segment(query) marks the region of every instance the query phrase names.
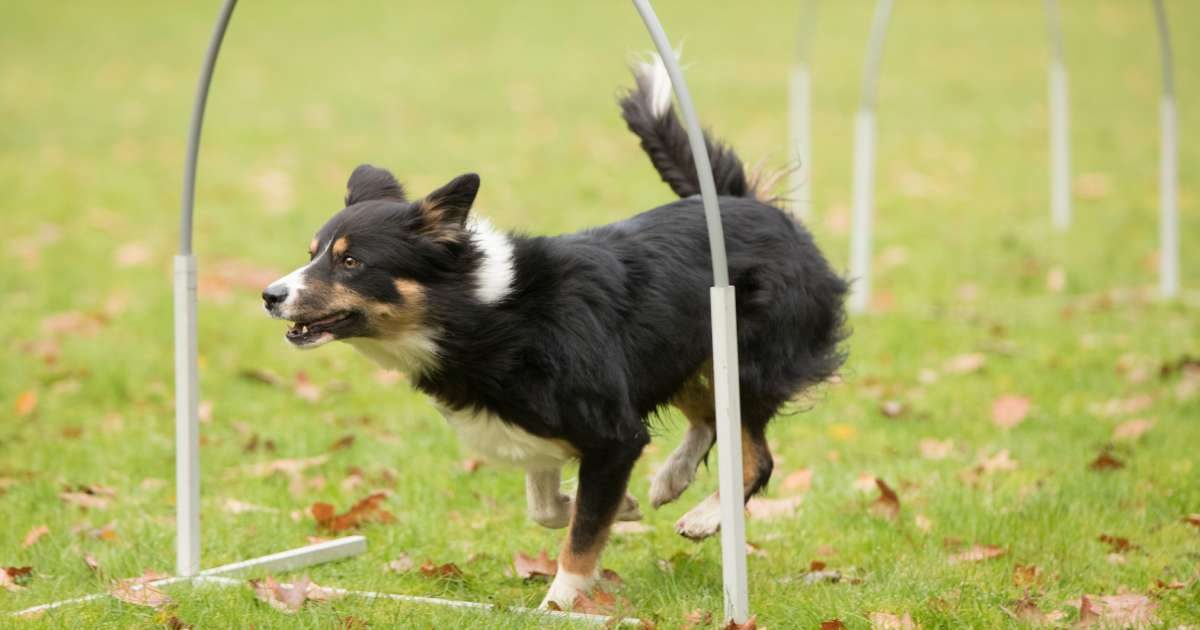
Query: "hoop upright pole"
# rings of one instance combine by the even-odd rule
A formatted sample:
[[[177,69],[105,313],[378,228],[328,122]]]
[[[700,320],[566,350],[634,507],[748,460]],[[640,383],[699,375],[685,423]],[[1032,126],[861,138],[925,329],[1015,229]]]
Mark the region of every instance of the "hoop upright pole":
[[[226,0],[219,15],[208,46],[197,88],[189,131],[181,204],[180,252],[175,258],[174,282],[176,437],[176,573],[181,576],[195,576],[200,570],[200,482],[198,408],[197,276],[195,259],[192,253],[192,224],[196,170],[200,137],[208,90],[219,50],[237,0]]]
[[[1052,224],[1056,230],[1067,230],[1071,222],[1071,212],[1068,78],[1065,61],[1063,39],[1058,0],[1044,0],[1050,53],[1050,59],[1048,67],[1050,123],[1050,188]]]
[[[734,287],[729,285],[722,225],[711,165],[699,123],[680,67],[661,24],[648,0],[633,0],[667,70],[684,122],[697,171],[707,221],[715,287],[710,290],[713,357],[713,382],[716,414],[724,602],[726,619],[743,624],[749,619],[748,579],[746,562],[740,407],[735,296]]]
[[[873,216],[873,200],[876,132],[875,117],[878,79],[887,27],[893,5],[893,0],[877,0],[868,45],[867,58],[864,70],[860,107],[855,120],[855,136],[853,170],[853,197],[851,239],[851,254],[849,271],[853,281],[847,307],[853,313],[863,313],[869,305],[871,288],[871,239]]]
[[[1160,151],[1160,292],[1164,298],[1173,298],[1179,295],[1180,288],[1180,264],[1178,222],[1178,123],[1173,74],[1173,56],[1167,14],[1162,0],[1154,0],[1154,4],[1161,51],[1162,77],[1162,92],[1160,110],[1161,144]]]
[[[816,16],[818,0],[801,3],[801,22],[796,51],[796,61],[791,73],[789,87],[789,127],[793,164],[790,172],[789,192],[796,215],[803,220],[809,220],[812,214],[812,82],[810,56],[811,42]],[[805,15],[805,6],[810,6],[812,10]]]

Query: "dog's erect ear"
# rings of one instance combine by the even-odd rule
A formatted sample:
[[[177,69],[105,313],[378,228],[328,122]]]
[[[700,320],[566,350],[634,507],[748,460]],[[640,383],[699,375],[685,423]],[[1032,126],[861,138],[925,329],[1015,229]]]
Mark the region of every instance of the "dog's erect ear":
[[[465,225],[468,215],[479,189],[480,179],[476,173],[467,173],[457,177],[428,195],[421,201],[420,206],[426,230],[434,235],[435,239],[451,238]]]
[[[369,200],[392,199],[399,201],[407,201],[403,187],[389,171],[366,164],[357,167],[348,179],[345,201],[346,206]]]

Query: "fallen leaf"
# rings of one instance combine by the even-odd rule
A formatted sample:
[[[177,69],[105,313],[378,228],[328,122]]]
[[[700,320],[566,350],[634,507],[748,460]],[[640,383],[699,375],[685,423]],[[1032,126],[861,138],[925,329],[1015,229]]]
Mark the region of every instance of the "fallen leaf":
[[[422,575],[432,578],[440,578],[455,579],[462,578],[464,574],[456,564],[452,563],[447,563],[439,565],[435,563],[431,560],[427,560],[419,569]]]
[[[1113,435],[1113,439],[1119,441],[1135,441],[1154,426],[1154,421],[1143,418],[1138,418],[1123,422],[1114,427]]]
[[[310,402],[318,402],[322,396],[321,388],[311,381],[305,371],[298,371],[295,376],[293,391],[300,398]]]
[[[986,363],[986,356],[981,353],[969,353],[954,357],[947,361],[943,367],[944,371],[950,373],[963,374],[976,372],[982,369]]]
[[[1095,471],[1108,471],[1120,469],[1125,466],[1124,462],[1115,457],[1108,450],[1104,450],[1089,464],[1089,468]]]
[[[1039,608],[1035,599],[1029,595],[1011,604],[1012,608],[1009,612],[1017,621],[1037,627],[1057,625],[1066,615],[1062,610],[1043,611]]]
[[[0,567],[0,587],[8,591],[13,592],[24,590],[26,585],[32,578],[32,567],[26,566],[24,567]]]
[[[813,473],[812,468],[803,468],[792,472],[786,477],[782,483],[783,490],[790,493],[799,494],[805,493],[811,488]]]
[[[306,469],[324,464],[328,459],[329,455],[320,455],[314,457],[302,459],[282,459],[254,464],[248,467],[247,471],[251,476],[262,477],[277,473],[290,477],[299,477]]]
[[[1041,571],[1039,567],[1032,564],[1028,565],[1016,564],[1013,571],[1012,582],[1015,587],[1022,588],[1028,588],[1036,586],[1041,578]]]
[[[1002,395],[992,402],[992,422],[1003,429],[1010,429],[1022,423],[1026,418],[1031,406],[1031,401],[1028,397],[1016,395]]]
[[[93,509],[104,510],[108,508],[111,498],[87,492],[73,491],[64,491],[59,494],[60,499],[67,503],[75,505],[85,509]]]
[[[83,555],[84,564],[92,571],[98,575],[102,575],[103,573],[96,558],[92,553],[88,552]]]
[[[573,611],[587,614],[610,615],[618,609],[629,609],[632,605],[625,599],[619,597],[598,587],[592,589],[591,594],[581,593],[576,596],[573,605]]]
[[[1124,553],[1129,551],[1138,549],[1137,545],[1132,544],[1128,538],[1113,536],[1105,534],[1101,534],[1098,538],[1099,541],[1109,546],[1111,551],[1115,553]]]
[[[1006,554],[1007,550],[997,546],[976,544],[966,550],[952,555],[948,557],[948,561],[953,564],[964,562],[978,562],[1002,556]]]
[[[246,379],[277,387],[281,387],[285,385],[285,380],[277,374],[269,370],[260,368],[255,368],[251,369],[244,369],[239,372],[239,376]]]
[[[258,512],[277,512],[278,510],[268,507],[245,502],[231,498],[223,498],[221,505],[224,512],[231,514],[240,514]]]
[[[330,446],[327,450],[331,452],[345,449],[350,447],[354,444],[356,437],[352,434],[348,434],[341,437],[333,443]]]
[[[710,611],[699,609],[695,609],[684,616],[684,623],[680,626],[680,630],[692,630],[696,628],[705,628],[711,626],[714,617]]]
[[[143,243],[133,242],[122,244],[116,251],[114,258],[117,266],[124,268],[144,265],[151,259],[152,253],[149,247]]]
[[[38,542],[42,537],[50,532],[48,525],[40,525],[32,528],[27,533],[24,538],[22,545],[23,548],[29,548]]]
[[[532,557],[522,552],[518,552],[514,555],[513,562],[514,570],[517,576],[526,579],[534,578],[553,577],[557,572],[557,562],[548,556],[547,551],[543,548],[536,557]]]
[[[171,599],[166,593],[149,583],[154,579],[159,579],[160,575],[149,579],[144,576],[136,578],[118,580],[109,591],[111,595],[127,603],[139,606],[155,608],[160,608],[171,603]]]
[[[43,331],[51,335],[58,335],[75,334],[83,336],[95,336],[106,322],[99,316],[78,311],[69,311],[50,316],[42,320],[41,324]]]
[[[746,508],[752,518],[762,520],[771,520],[786,517],[792,517],[803,499],[798,496],[774,499],[755,497],[747,501]]]
[[[481,460],[473,458],[470,458],[463,460],[462,465],[464,471],[468,473],[473,473],[478,471],[482,464]]]
[[[1159,604],[1146,595],[1135,593],[1123,593],[1114,595],[1083,595],[1079,602],[1069,602],[1067,604],[1080,607],[1079,626],[1097,624],[1103,627],[1144,628],[1160,624],[1155,612]]]
[[[923,514],[918,514],[914,519],[915,526],[921,531],[927,533],[932,530],[933,524],[929,518]]]
[[[378,492],[372,494],[353,505],[345,514],[337,515],[333,506],[327,503],[318,502],[311,506],[310,511],[319,526],[333,532],[340,532],[359,527],[364,524],[371,523],[390,523],[395,521],[395,516],[383,508],[382,504],[386,499],[386,493]]]
[[[1105,173],[1092,172],[1090,173],[1082,173],[1076,176],[1074,183],[1074,190],[1077,197],[1087,200],[1097,200],[1108,196],[1111,190],[1111,186],[1109,178]]]
[[[926,459],[933,460],[940,460],[945,458],[953,451],[953,440],[949,439],[942,440],[938,440],[931,438],[925,438],[919,441],[919,448],[921,456]]]
[[[920,626],[914,622],[910,613],[906,612],[901,616],[892,613],[882,612],[871,612],[868,618],[870,623],[871,630],[917,630]]]
[[[830,620],[822,621],[820,625],[820,630],[845,630],[846,628],[845,624],[837,618]]]
[[[723,630],[758,630],[756,615],[751,617],[745,622],[740,624],[732,620],[729,621],[723,628]]]
[[[1184,517],[1184,522],[1195,527],[1200,528],[1200,513],[1194,513],[1188,515]]]
[[[1095,415],[1103,417],[1110,417],[1138,413],[1152,406],[1155,399],[1149,394],[1140,394],[1127,399],[1111,399],[1103,403],[1089,406],[1089,410]]]
[[[262,580],[250,580],[249,584],[258,599],[266,603],[277,610],[290,614],[299,611],[307,601],[325,601],[341,596],[336,591],[317,585],[310,580],[306,574],[291,584],[277,582],[270,574]]]
[[[385,571],[400,573],[410,572],[415,566],[415,562],[406,554],[401,553],[396,559],[388,562],[385,566]]]
[[[878,517],[894,520],[898,517],[900,510],[900,502],[898,497],[894,490],[881,478],[876,478],[875,483],[880,492],[880,496],[873,502],[870,508],[871,513]]]
[[[894,400],[886,400],[881,403],[880,408],[881,413],[886,417],[891,418],[896,418],[904,415],[907,411],[907,407],[902,401]]]
[[[1046,279],[1046,288],[1051,293],[1057,294],[1062,292],[1066,284],[1066,273],[1062,267],[1053,267],[1048,273]]]
[[[860,492],[867,493],[874,491],[876,488],[875,475],[870,473],[860,473],[853,483],[852,485],[854,489]]]
[[[38,399],[37,392],[33,390],[27,390],[19,394],[14,403],[14,411],[18,417],[25,417],[30,415],[36,410],[38,403]]]

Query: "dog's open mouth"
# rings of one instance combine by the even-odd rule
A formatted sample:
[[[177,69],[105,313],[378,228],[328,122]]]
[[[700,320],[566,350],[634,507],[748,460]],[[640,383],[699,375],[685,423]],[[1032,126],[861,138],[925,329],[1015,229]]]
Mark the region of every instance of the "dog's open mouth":
[[[343,311],[309,321],[294,321],[286,332],[286,339],[291,343],[297,346],[306,347],[318,345],[331,341],[335,338],[337,329],[352,319],[355,314],[351,311]]]

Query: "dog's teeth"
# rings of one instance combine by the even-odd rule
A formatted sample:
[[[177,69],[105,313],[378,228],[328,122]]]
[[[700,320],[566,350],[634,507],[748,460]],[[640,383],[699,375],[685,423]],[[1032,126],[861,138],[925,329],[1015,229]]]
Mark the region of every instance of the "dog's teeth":
[[[302,327],[301,333],[303,334],[307,334],[308,332],[308,326],[306,325]]]

